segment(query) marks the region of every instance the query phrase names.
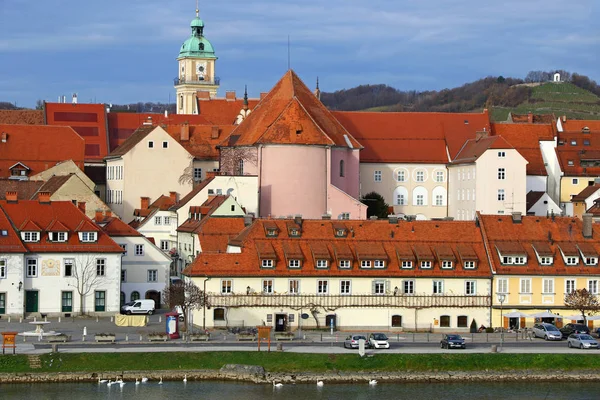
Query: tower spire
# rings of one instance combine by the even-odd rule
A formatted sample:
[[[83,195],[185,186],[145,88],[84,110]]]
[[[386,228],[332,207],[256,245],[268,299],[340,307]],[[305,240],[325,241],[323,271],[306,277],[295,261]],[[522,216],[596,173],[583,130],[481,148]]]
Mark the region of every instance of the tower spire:
[[[317,76],[316,84],[316,88],[314,93],[318,100],[319,99],[320,101],[320,95],[321,93],[319,87],[319,79]]]
[[[248,100],[247,85],[245,85],[245,89],[243,105],[243,109],[246,110],[248,109]]]
[[[199,0],[196,0],[196,18],[199,18],[199,3],[198,5]]]

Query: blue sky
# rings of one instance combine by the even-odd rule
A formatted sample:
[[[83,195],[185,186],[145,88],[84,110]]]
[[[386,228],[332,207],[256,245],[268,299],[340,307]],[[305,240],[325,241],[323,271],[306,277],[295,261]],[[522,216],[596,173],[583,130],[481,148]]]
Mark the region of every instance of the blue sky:
[[[212,43],[218,56],[217,75],[221,77],[221,96],[226,89],[241,92],[247,83],[251,97],[268,91],[287,69],[287,37],[291,38],[291,66],[311,88],[319,76],[322,91],[332,91],[362,84],[385,83],[403,90],[423,90],[453,87],[490,75],[524,77],[529,70],[563,69],[587,75],[600,81],[600,5],[598,0],[416,0],[412,1],[398,0],[230,0],[212,1],[200,0],[200,15],[205,21],[205,35]],[[141,101],[167,101],[174,98],[173,79],[177,73],[176,59],[180,45],[190,34],[189,24],[195,15],[195,0],[0,0],[0,101],[16,102],[20,106],[34,107],[36,99],[55,101],[59,95],[77,92],[81,102],[123,103]]]

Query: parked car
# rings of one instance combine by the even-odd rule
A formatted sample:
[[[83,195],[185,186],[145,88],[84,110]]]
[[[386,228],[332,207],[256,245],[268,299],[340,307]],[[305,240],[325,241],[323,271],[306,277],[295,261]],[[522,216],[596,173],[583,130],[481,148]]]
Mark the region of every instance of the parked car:
[[[389,349],[390,345],[388,341],[388,337],[385,334],[381,333],[371,333],[368,338],[368,343],[369,347],[377,349]]]
[[[575,333],[568,336],[567,340],[567,344],[569,348],[576,347],[576,348],[585,349],[593,348],[598,349],[599,345],[598,343],[591,335],[582,333]]]
[[[532,333],[534,338],[543,338],[546,340],[562,340],[562,333],[557,327],[552,324],[548,323],[536,323],[532,329]]]
[[[560,329],[563,338],[566,338],[575,333],[584,333],[589,335],[590,334],[590,330],[589,329],[586,325],[582,324],[573,323],[569,323],[564,326]]]
[[[448,349],[453,348],[461,348],[465,349],[466,347],[465,341],[460,335],[454,334],[445,334],[442,340],[441,341],[441,346],[442,350],[444,348]]]
[[[121,308],[121,313],[129,315],[134,314],[147,314],[152,315],[155,311],[155,304],[154,300],[150,299],[141,299],[125,303]]]
[[[365,336],[363,335],[351,335],[346,338],[344,342],[344,347],[347,348],[358,348],[359,346],[359,340],[362,340],[361,339],[365,341],[365,347],[368,347],[368,342]]]
[[[173,309],[172,313],[173,312],[174,312],[178,314],[178,318],[180,322],[183,322],[184,320],[184,315],[182,307],[180,305],[176,305]]]

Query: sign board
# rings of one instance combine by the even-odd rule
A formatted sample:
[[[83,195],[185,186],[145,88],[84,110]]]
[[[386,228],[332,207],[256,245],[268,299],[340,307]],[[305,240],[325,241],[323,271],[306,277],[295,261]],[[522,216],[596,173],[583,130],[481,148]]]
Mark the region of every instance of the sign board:
[[[307,319],[309,318],[309,314],[305,313],[302,313],[301,316],[302,319]]]

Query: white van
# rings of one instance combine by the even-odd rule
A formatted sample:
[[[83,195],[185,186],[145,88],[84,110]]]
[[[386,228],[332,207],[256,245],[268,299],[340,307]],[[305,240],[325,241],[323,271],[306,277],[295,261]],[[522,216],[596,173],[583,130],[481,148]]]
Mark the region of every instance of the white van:
[[[139,299],[141,300],[132,301],[124,304],[121,308],[121,313],[129,315],[134,314],[147,314],[152,315],[155,311],[155,304],[154,300],[150,299]]]

